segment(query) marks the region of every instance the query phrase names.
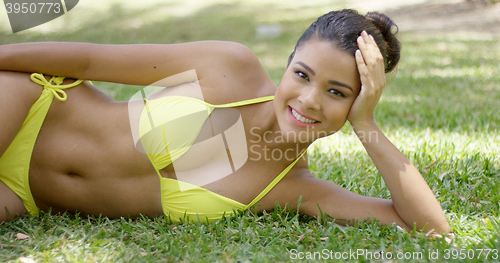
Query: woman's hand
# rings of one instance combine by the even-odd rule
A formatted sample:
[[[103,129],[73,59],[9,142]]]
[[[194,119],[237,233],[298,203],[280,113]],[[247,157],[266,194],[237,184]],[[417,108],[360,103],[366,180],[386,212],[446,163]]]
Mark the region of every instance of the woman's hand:
[[[348,119],[354,128],[363,123],[373,121],[374,111],[382,93],[386,83],[384,59],[377,45],[372,36],[363,31],[357,40],[359,48],[355,54],[355,58],[358,69],[360,75],[361,85],[360,93],[354,102],[349,112]]]

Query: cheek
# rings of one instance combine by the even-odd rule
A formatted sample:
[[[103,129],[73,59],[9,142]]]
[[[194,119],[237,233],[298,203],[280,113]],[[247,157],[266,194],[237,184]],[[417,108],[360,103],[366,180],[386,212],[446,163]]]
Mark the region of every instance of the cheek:
[[[284,109],[283,108],[287,106],[286,102],[288,101],[288,93],[284,85],[280,84],[278,87],[274,96],[274,108],[276,113],[279,112],[280,112]]]
[[[284,99],[283,98],[284,93],[283,88],[280,83],[277,89],[275,94],[274,101],[275,107],[280,104],[281,104]]]
[[[342,101],[344,102],[338,104],[332,105],[326,109],[328,119],[333,121],[344,120],[346,119],[354,100],[350,100],[348,101]]]
[[[290,83],[290,81],[283,79],[278,88],[275,95],[275,101],[282,102],[289,100],[292,96],[293,97],[295,92],[294,91],[293,83]]]

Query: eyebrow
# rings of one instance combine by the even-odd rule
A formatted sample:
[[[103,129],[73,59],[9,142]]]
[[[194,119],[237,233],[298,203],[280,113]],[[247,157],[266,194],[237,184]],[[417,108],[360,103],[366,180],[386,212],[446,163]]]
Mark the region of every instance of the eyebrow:
[[[314,70],[313,70],[308,66],[304,63],[300,61],[296,62],[296,64],[298,64],[302,66],[307,70],[310,71],[313,76],[317,75],[316,74]]]
[[[338,86],[341,86],[350,89],[352,91],[353,91],[352,87],[342,82],[341,82],[334,80],[329,80],[328,83]],[[294,64],[298,64],[302,66],[307,70],[310,71],[313,76],[317,75],[316,74],[314,70],[313,70],[308,66],[304,63],[300,61],[299,61]]]
[[[338,81],[332,80],[327,81],[331,84],[344,87],[350,89],[352,91],[354,90],[348,85],[344,83]]]

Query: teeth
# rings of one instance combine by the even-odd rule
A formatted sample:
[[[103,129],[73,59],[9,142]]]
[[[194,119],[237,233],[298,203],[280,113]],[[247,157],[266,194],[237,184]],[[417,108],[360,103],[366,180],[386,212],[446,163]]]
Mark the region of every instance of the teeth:
[[[301,122],[306,123],[315,123],[318,122],[304,117],[299,114],[293,109],[291,109],[292,114],[295,118]]]

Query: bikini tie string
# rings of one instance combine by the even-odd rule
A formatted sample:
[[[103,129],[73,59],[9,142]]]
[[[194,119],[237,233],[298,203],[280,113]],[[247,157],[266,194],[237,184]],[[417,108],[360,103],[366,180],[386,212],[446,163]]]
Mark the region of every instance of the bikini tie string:
[[[40,85],[45,89],[50,91],[59,101],[63,102],[67,100],[67,95],[65,91],[62,90],[74,87],[82,83],[84,81],[82,80],[77,80],[74,82],[70,84],[66,85],[60,85],[64,82],[65,77],[52,76],[50,80],[48,82],[46,79],[43,74],[37,73],[33,73],[30,77],[33,82]]]

